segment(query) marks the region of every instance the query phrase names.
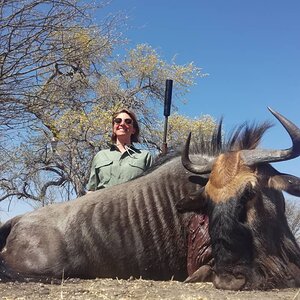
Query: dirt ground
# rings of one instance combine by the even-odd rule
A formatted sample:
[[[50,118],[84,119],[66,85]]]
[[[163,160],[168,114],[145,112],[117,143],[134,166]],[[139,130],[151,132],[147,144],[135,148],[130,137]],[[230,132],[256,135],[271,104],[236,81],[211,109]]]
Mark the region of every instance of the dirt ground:
[[[131,280],[103,279],[98,279],[94,280],[76,280],[63,282],[59,285],[55,284],[27,283],[0,283],[0,299],[10,300],[15,299],[25,300],[30,299],[125,299],[151,299],[155,300],[162,299],[207,300],[212,299],[225,300],[236,300],[240,299],[255,300],[300,300],[300,289],[291,289],[264,291],[230,291],[218,290],[213,287],[211,283],[191,283],[187,284],[175,281],[167,281]]]

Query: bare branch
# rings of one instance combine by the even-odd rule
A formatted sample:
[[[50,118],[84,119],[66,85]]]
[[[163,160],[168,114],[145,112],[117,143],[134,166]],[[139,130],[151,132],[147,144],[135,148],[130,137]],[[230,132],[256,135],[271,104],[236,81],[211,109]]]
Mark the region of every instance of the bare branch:
[[[300,208],[299,201],[295,200],[296,201],[289,200],[287,201],[286,202],[286,216],[290,227],[292,232],[300,244]]]

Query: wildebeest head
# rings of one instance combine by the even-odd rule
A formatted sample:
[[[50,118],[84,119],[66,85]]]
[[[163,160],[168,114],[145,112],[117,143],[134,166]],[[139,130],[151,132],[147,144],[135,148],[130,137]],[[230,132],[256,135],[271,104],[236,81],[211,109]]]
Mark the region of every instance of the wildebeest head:
[[[217,156],[211,163],[204,165],[197,165],[189,159],[189,154],[190,135],[187,141],[182,157],[182,162],[186,169],[197,174],[210,174],[209,179],[205,187],[193,194],[187,196],[178,203],[178,210],[187,211],[201,210],[207,213],[209,217],[209,230],[212,246],[212,251],[215,263],[213,281],[216,287],[226,289],[258,289],[279,288],[300,286],[300,249],[288,225],[285,213],[285,203],[282,190],[300,197],[300,179],[294,176],[280,173],[268,163],[291,159],[300,155],[300,129],[280,114],[270,109],[272,113],[283,125],[291,137],[293,144],[291,148],[284,150],[262,150],[256,148],[263,134],[271,126],[265,123],[261,126],[251,128],[247,127],[241,135],[241,131],[235,135],[229,143],[229,150]]]

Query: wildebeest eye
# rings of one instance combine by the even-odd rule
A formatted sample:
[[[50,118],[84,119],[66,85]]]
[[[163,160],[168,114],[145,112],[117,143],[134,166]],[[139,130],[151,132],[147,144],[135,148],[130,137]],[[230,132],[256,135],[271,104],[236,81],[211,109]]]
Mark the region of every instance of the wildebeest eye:
[[[189,181],[196,184],[201,186],[205,186],[207,184],[209,177],[208,175],[197,176],[193,175],[191,176],[189,176]]]
[[[246,202],[254,198],[257,192],[256,191],[250,183],[248,183],[245,188],[243,192],[242,197],[241,196],[242,201],[246,201]]]
[[[175,206],[176,206],[177,211],[181,213],[188,212],[197,212],[204,208],[206,204],[206,199],[204,195],[204,187],[201,188],[193,193],[191,193],[187,195],[183,198],[176,202]]]

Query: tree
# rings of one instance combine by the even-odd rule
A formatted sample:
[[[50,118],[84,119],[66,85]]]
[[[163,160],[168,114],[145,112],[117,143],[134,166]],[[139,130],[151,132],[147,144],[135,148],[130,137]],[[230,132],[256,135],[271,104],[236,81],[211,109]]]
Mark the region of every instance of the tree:
[[[169,142],[173,148],[180,148],[184,143],[189,133],[189,132],[193,132],[192,137],[196,142],[200,140],[206,136],[211,137],[212,133],[215,128],[217,124],[216,120],[209,115],[203,115],[193,119],[174,113],[176,114],[171,115],[168,122],[169,126]]]
[[[1,0],[0,5],[0,103],[0,129],[13,128],[18,125],[23,126],[28,122],[35,121],[36,113],[49,105],[49,89],[53,87],[52,81],[63,77],[65,81],[77,74],[84,78],[91,62],[91,53],[98,53],[92,57],[100,59],[110,53],[114,39],[112,33],[113,24],[111,20],[107,21],[101,28],[93,25],[89,16],[91,7],[77,0],[67,0],[63,1],[47,0]],[[64,97],[59,100],[60,104],[68,105],[75,101],[74,97]]]
[[[300,246],[300,207],[298,202],[296,201],[289,200],[287,201],[286,202],[286,216],[290,227],[292,232],[296,238]]]
[[[49,188],[66,182],[65,176],[51,165],[47,165],[49,155],[41,156],[41,164],[38,157],[42,153],[49,153],[49,147],[48,143],[56,133],[51,121],[65,109],[80,107],[81,96],[90,90],[87,79],[92,69],[93,64],[99,63],[103,58],[111,53],[112,46],[117,40],[112,31],[115,27],[116,17],[107,20],[100,26],[94,26],[89,15],[91,7],[78,0],[55,1],[51,0],[7,0],[0,2],[0,34],[1,40],[0,51],[0,137],[2,145],[0,149],[0,157],[3,158],[1,166],[1,200],[15,196],[21,198],[26,197],[43,201]],[[59,179],[48,179],[45,184],[45,177],[35,172],[26,166],[43,164],[47,160],[44,172],[50,171],[59,176]],[[28,183],[34,181],[34,186]],[[38,191],[36,196],[32,195]]]
[[[35,135],[17,150],[20,163],[24,168],[23,173],[18,172],[11,177],[13,173],[10,166],[8,174],[12,174],[2,183],[2,199],[14,196],[40,201],[45,204],[54,201],[49,194],[51,187],[68,187],[68,193],[62,198],[69,199],[71,194],[78,196],[83,195],[88,178],[90,161],[96,151],[106,146],[111,130],[111,113],[124,106],[131,108],[134,106],[144,127],[142,139],[149,148],[159,150],[162,138],[162,124],[158,120],[155,127],[153,122],[155,111],[147,107],[147,97],[153,97],[152,102],[156,101],[151,90],[160,91],[161,95],[157,100],[159,105],[163,100],[165,81],[156,79],[154,75],[148,74],[149,80],[153,80],[154,83],[146,85],[141,84],[141,79],[138,84],[136,80],[138,70],[131,69],[132,77],[126,76],[127,85],[130,80],[136,85],[132,88],[136,93],[131,92],[128,97],[128,90],[122,86],[123,81],[103,76],[95,83],[95,90],[99,97],[95,100],[90,99],[74,109],[67,106],[59,108],[59,114],[52,114],[50,108],[43,110],[48,112],[46,120],[44,116],[40,116],[41,124],[30,130]],[[173,128],[170,140],[174,147],[179,144],[178,137],[184,136],[188,127],[192,129],[192,125],[186,127],[184,133],[180,134]],[[178,123],[176,128],[185,128],[180,124],[184,121],[171,118],[171,125]],[[185,124],[195,122],[184,119]],[[153,50],[147,45],[148,50],[153,54]],[[190,65],[185,72],[190,73]],[[141,67],[135,63],[134,68]],[[119,69],[122,64],[118,61]],[[138,55],[145,55],[144,51]],[[111,68],[108,73],[113,74]],[[156,53],[157,61],[160,61]],[[128,64],[126,59],[124,65]],[[160,70],[157,74],[162,74]],[[70,182],[72,187],[70,192]],[[153,69],[158,68],[154,65]]]
[[[29,199],[46,204],[61,199],[68,199],[85,194],[85,186],[88,179],[90,162],[95,152],[105,146],[109,138],[111,127],[110,114],[122,105],[135,110],[144,128],[142,138],[146,146],[159,151],[162,133],[162,129],[156,107],[163,105],[165,80],[171,77],[174,81],[174,98],[184,95],[197,76],[202,76],[201,70],[192,64],[178,65],[174,61],[167,63],[161,59],[157,52],[148,45],[139,45],[135,48],[127,51],[124,57],[113,56],[118,40],[114,30],[118,20],[117,16],[107,20],[100,26],[94,26],[88,17],[88,6],[79,6],[79,1],[71,0],[63,1],[31,0],[17,1],[11,0],[1,2],[1,32],[4,43],[0,47],[0,55],[3,66],[0,73],[0,129],[10,128],[9,136],[2,130],[1,136],[4,147],[0,147],[0,155],[2,159],[0,185],[0,200],[15,198]],[[12,132],[16,135],[12,141]]]

